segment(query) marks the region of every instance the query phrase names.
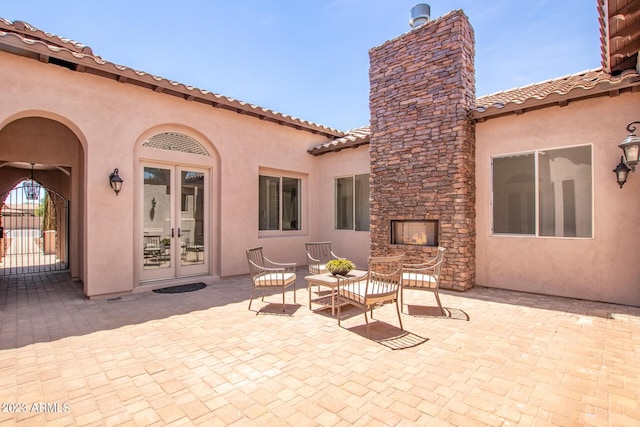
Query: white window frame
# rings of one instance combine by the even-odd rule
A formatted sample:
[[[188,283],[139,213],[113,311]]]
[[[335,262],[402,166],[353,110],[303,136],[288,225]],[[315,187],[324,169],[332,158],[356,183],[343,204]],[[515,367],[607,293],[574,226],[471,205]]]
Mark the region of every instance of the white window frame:
[[[333,195],[334,207],[334,230],[339,231],[345,231],[368,232],[370,231],[370,222],[365,230],[356,229],[357,219],[356,212],[357,214],[357,208],[358,198],[356,195],[356,177],[368,176],[367,181],[370,195],[370,185],[369,183],[370,173],[365,173],[361,174],[354,174],[334,177],[333,187],[334,189]],[[338,202],[337,195],[338,179],[352,178],[352,207],[351,205],[352,221],[351,228],[338,228]],[[370,202],[367,200],[369,211],[370,214]]]
[[[594,148],[593,144],[588,143],[565,146],[559,146],[518,152],[493,155],[490,158],[490,208],[489,212],[490,228],[490,233],[492,237],[508,237],[531,238],[556,239],[575,239],[586,240],[593,239],[595,235],[595,205],[594,186],[595,175]],[[540,234],[540,194],[539,183],[540,179],[539,174],[539,154],[543,152],[575,148],[581,147],[590,147],[591,187],[591,225],[590,236],[549,236]],[[494,159],[520,156],[525,155],[534,155],[534,233],[527,234],[521,233],[495,233],[494,214],[495,199],[494,186]]]
[[[259,236],[263,237],[298,234],[303,233],[306,222],[305,219],[305,212],[306,176],[295,172],[283,171],[272,169],[260,168],[258,175],[258,228]],[[278,229],[260,229],[260,179],[264,176],[272,178],[277,178],[279,183],[278,205]],[[283,230],[283,201],[282,194],[283,178],[297,180],[299,184],[298,187],[299,193],[297,203],[297,221],[300,223],[296,229],[291,229]]]

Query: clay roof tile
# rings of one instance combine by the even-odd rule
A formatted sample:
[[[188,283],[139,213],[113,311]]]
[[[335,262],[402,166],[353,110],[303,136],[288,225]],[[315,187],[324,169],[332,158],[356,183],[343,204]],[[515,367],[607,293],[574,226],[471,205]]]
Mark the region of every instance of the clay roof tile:
[[[9,21],[0,17],[0,50],[5,50],[41,60],[48,61],[48,57],[54,57],[59,60],[65,61],[68,67],[77,71],[92,72],[103,77],[111,76],[121,81],[152,89],[157,91],[191,100],[199,97],[202,102],[210,104],[214,107],[227,109],[268,121],[323,135],[330,138],[343,136],[344,133],[335,129],[278,112],[190,86],[144,72],[106,61],[94,54],[88,46],[44,32],[22,21]]]

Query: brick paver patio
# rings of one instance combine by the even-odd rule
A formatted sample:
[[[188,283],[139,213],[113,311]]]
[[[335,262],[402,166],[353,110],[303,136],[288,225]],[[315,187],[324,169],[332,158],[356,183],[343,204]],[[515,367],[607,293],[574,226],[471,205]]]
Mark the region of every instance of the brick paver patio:
[[[374,340],[367,339],[363,316],[354,309],[346,310],[342,329],[327,310],[309,311],[303,271],[299,269],[296,305],[289,291],[286,316],[281,314],[278,294],[254,302],[255,311],[247,311],[250,283],[248,276],[220,280],[199,291],[179,294],[142,293],[111,300],[83,298],[81,285],[71,281],[66,273],[0,279],[0,426],[9,425],[199,425],[494,425],[570,425],[623,426],[640,425],[640,308],[479,288],[464,293],[442,292],[443,304],[452,311],[451,319],[436,315],[432,308],[412,306],[402,316],[406,332],[399,331],[394,307],[388,306],[375,311],[371,330]],[[408,293],[407,302],[435,306],[432,294]]]

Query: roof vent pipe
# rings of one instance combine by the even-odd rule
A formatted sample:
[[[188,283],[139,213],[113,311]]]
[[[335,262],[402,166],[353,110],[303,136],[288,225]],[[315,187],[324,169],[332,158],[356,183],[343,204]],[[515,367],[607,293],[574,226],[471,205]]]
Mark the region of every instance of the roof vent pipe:
[[[410,19],[409,23],[412,28],[416,28],[427,23],[430,19],[430,5],[422,3],[416,5],[411,9],[410,14]]]

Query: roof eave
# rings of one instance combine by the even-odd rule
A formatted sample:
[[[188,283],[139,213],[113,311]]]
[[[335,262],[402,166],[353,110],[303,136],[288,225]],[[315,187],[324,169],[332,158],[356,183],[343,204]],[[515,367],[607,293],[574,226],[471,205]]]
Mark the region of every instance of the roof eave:
[[[600,30],[601,63],[603,70],[608,73],[611,73],[610,54],[610,34],[608,14],[608,0],[598,0],[597,5],[599,26]]]
[[[471,111],[470,118],[476,122],[482,122],[492,118],[513,114],[518,115],[529,111],[556,106],[566,106],[571,102],[592,98],[606,96],[618,96],[620,93],[629,91],[636,92],[640,91],[640,77],[635,78],[616,83],[603,82],[592,88],[586,89],[580,88],[576,88],[565,94],[551,94],[542,99],[530,98],[521,103],[509,103],[501,107],[489,107],[482,111],[476,110]]]
[[[114,80],[126,84],[130,84],[181,98],[187,101],[198,102],[264,120],[331,138],[343,137],[343,132],[314,123],[302,120],[204,90],[202,90],[163,78],[112,63],[91,55],[74,52],[67,49],[49,45],[41,41],[24,39],[15,33],[0,31],[0,50],[32,59],[45,63],[51,62],[51,58],[65,62],[71,70]]]
[[[315,147],[307,151],[314,156],[318,156],[329,153],[338,152],[350,148],[354,149],[359,147],[370,143],[369,137],[365,139],[360,139],[356,141],[351,141],[335,145],[329,144],[327,146],[319,147]]]

